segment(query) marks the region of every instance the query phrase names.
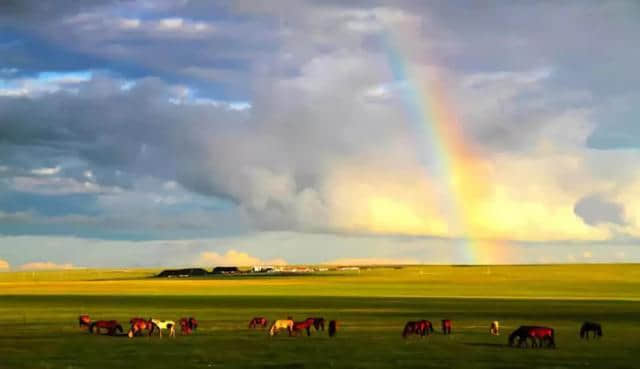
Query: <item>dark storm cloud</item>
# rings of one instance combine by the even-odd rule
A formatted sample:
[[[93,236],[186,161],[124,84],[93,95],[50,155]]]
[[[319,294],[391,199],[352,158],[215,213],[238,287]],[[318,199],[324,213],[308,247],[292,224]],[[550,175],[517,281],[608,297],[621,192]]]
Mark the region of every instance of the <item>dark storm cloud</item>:
[[[247,215],[258,229],[326,230],[328,220],[323,182],[332,166],[349,157],[378,162],[380,157],[399,167],[410,155],[411,133],[405,124],[404,102],[392,93],[373,96],[369,93],[393,82],[381,39],[388,30],[409,28],[415,53],[408,62],[441,69],[452,96],[452,105],[473,142],[489,152],[526,150],[536,146],[548,133],[557,116],[582,110],[604,111],[611,96],[637,90],[640,81],[636,70],[640,49],[629,47],[639,34],[636,2],[539,2],[535,3],[473,2],[368,2],[159,2],[97,1],[83,2],[11,1],[0,3],[0,68],[16,69],[1,78],[7,84],[47,84],[39,79],[39,72],[92,70],[92,79],[59,90],[0,97],[0,165],[9,167],[0,174],[14,188],[16,176],[33,191],[52,193],[53,183],[32,174],[32,169],[62,167],[58,175],[74,194],[87,181],[91,200],[108,198],[130,212],[143,192],[136,187],[141,178],[154,178],[157,187],[174,181],[191,194],[232,203],[242,224]],[[631,120],[622,120],[614,127],[597,120],[589,143],[599,147],[615,147],[621,144],[605,132],[613,132],[632,142],[636,132]],[[97,202],[104,214],[74,221],[99,224],[85,233],[104,232],[100,224],[116,224],[117,210]],[[195,213],[188,215],[183,228],[207,229],[207,224],[230,221],[200,216],[196,201],[185,201]],[[17,214],[32,210],[35,217],[51,214],[52,203],[29,209],[5,202],[4,211]],[[591,200],[576,206],[576,213],[596,224],[602,220],[587,214],[593,206],[612,212],[612,208]],[[159,217],[139,220],[157,230],[173,221]],[[85,215],[92,209],[69,206],[67,214]],[[42,219],[34,220],[50,233],[54,227]],[[231,106],[234,101],[246,104],[245,109]],[[127,220],[146,216],[137,212]]]

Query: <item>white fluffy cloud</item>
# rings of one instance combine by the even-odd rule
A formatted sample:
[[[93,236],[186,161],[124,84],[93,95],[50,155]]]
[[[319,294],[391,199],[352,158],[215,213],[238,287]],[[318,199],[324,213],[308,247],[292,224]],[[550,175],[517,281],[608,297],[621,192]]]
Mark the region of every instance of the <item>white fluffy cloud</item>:
[[[49,261],[39,261],[37,262],[31,262],[23,264],[18,268],[21,270],[27,271],[50,270],[63,270],[72,269],[76,268],[70,263],[60,264]]]
[[[245,252],[241,252],[232,249],[223,254],[220,254],[216,252],[208,251],[201,253],[195,263],[199,265],[216,266],[242,266],[265,265],[285,265],[287,264],[286,260],[280,258],[269,260],[265,260],[252,256]]]

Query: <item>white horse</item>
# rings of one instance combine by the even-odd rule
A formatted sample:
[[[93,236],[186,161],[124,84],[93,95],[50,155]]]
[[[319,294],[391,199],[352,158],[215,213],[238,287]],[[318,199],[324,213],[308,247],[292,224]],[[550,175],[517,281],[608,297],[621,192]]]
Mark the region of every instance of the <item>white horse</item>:
[[[160,338],[162,338],[162,330],[166,328],[169,332],[169,336],[171,337],[175,337],[175,326],[176,326],[175,322],[171,320],[161,321],[156,319],[152,319],[151,322],[152,322],[154,327],[157,327],[159,332]]]
[[[288,332],[289,336],[291,336],[293,330],[294,322],[293,320],[289,319],[285,320],[276,320],[272,325],[270,328],[269,333],[270,336],[275,336],[273,335],[277,334],[280,329],[286,329]]]
[[[499,335],[499,331],[500,331],[499,327],[499,323],[498,321],[494,321],[491,323],[490,330],[491,335]]]

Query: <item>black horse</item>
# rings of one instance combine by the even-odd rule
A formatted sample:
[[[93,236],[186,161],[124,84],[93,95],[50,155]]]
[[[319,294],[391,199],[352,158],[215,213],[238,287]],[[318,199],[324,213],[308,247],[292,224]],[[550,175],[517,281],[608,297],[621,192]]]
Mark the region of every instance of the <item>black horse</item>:
[[[584,339],[589,339],[589,332],[593,332],[594,338],[598,338],[602,337],[602,328],[600,324],[598,323],[592,322],[588,322],[588,321],[583,323],[580,330],[580,337]]]
[[[329,337],[333,337],[336,335],[338,327],[338,325],[337,321],[333,320],[332,319],[329,323]]]

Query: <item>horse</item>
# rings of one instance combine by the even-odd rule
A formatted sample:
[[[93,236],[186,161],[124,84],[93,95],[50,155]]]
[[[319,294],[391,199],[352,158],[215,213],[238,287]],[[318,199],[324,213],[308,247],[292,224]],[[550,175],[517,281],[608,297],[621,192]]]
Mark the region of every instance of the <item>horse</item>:
[[[527,339],[530,339],[532,343],[531,347],[543,347],[543,345],[546,341],[548,347],[555,347],[555,336],[554,331],[552,328],[536,326],[522,326],[513,331],[509,338],[509,345],[513,346],[516,338],[518,338],[518,346],[526,345]]]
[[[99,334],[101,329],[107,329],[107,334],[112,336],[116,334],[116,332],[123,333],[123,329],[121,325],[115,320],[108,320],[110,321],[102,320],[98,320],[90,323],[89,328],[89,332]]]
[[[449,335],[451,334],[452,324],[451,320],[447,319],[445,319],[441,321],[442,329],[444,335]]]
[[[152,325],[152,331],[151,329],[150,335],[151,335],[157,326],[158,329],[160,338],[162,338],[162,330],[166,328],[169,332],[169,336],[171,337],[175,337],[175,322],[171,320],[163,321],[162,321],[155,319],[151,319]]]
[[[334,320],[331,320],[329,323],[328,334],[329,332],[329,337],[333,337],[336,335],[338,327],[338,322]]]
[[[602,337],[602,329],[600,324],[599,323],[591,322],[587,322],[589,321],[583,323],[580,330],[580,337],[584,339],[589,339],[589,332],[593,332],[594,338],[598,338]]]
[[[249,323],[249,328],[255,328],[259,326],[263,327],[261,328],[266,328],[268,324],[268,320],[266,318],[262,317],[254,317]]]
[[[195,318],[191,317],[187,317],[189,318],[181,318],[180,321],[181,333],[184,335],[188,335],[192,333],[198,326],[198,322]]]
[[[310,329],[314,324],[314,320],[313,318],[309,318],[301,322],[294,322],[292,329],[295,334],[297,335],[297,333],[303,330],[306,330],[307,336],[310,336]]]
[[[406,323],[401,337],[405,338],[411,334],[419,335],[423,337],[426,335],[430,335],[433,331],[433,326],[431,322],[427,320],[422,320],[418,321],[410,321]]]
[[[493,321],[490,326],[490,334],[495,336],[499,335],[499,330],[500,330],[498,321]]]
[[[285,329],[288,331],[288,335],[291,336],[293,330],[294,322],[292,319],[286,319],[284,320],[276,320],[271,326],[269,330],[269,336],[273,336],[278,333],[280,329]]]
[[[86,315],[80,315],[78,318],[79,327],[81,328],[84,327],[89,327],[91,322],[90,316],[85,314]]]
[[[309,317],[311,318],[307,318],[307,320],[313,320],[313,325],[316,331],[318,331],[321,329],[323,332],[325,329],[325,319],[321,317]]]
[[[140,334],[144,330],[148,330],[150,336],[154,330],[152,320],[150,319],[147,320],[142,318],[137,317],[130,320],[130,329],[127,335],[129,338],[133,338],[136,335]]]

